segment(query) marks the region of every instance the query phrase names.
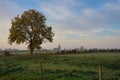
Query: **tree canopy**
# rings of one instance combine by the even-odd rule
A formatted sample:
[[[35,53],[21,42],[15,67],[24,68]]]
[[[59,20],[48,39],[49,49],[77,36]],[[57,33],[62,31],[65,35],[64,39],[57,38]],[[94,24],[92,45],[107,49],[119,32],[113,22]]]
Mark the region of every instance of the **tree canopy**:
[[[53,40],[54,32],[53,34],[52,27],[46,25],[46,19],[44,15],[43,14],[43,13],[36,11],[38,10],[33,9],[29,9],[29,10],[23,12],[22,15],[18,16],[20,15],[18,15],[11,20],[11,27],[9,31],[9,35],[8,40],[9,44],[15,43],[18,44],[24,43],[28,44],[28,49],[30,50],[30,54],[33,55],[33,50],[36,49],[40,49],[41,47],[41,45],[42,43],[47,41],[52,42]]]

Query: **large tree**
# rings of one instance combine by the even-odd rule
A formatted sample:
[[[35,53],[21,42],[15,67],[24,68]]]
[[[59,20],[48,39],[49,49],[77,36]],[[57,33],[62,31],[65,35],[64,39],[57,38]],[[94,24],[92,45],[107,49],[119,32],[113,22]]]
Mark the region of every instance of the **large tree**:
[[[9,35],[8,40],[9,44],[15,43],[18,44],[24,43],[28,44],[28,49],[30,50],[30,54],[33,55],[34,48],[35,49],[40,49],[41,47],[41,45],[42,43],[47,41],[52,42],[53,40],[54,32],[53,34],[52,27],[47,26],[46,23],[46,19],[44,15],[43,14],[43,13],[36,11],[38,10],[33,9],[29,9],[29,10],[23,12],[22,15],[18,16],[20,15],[18,15],[11,20],[11,27],[9,31],[10,34]]]

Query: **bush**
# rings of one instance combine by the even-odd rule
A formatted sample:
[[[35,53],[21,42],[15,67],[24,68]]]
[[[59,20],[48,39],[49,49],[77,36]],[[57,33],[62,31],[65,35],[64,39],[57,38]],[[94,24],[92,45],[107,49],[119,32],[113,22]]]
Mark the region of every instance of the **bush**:
[[[3,56],[7,57],[10,56],[10,52],[8,50],[4,50],[3,52]]]

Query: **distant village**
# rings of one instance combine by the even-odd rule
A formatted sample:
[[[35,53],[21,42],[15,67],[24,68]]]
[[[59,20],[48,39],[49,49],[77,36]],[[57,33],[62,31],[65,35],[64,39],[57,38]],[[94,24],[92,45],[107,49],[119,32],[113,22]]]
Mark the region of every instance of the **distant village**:
[[[86,49],[86,48],[82,46],[78,48],[70,49],[62,49],[60,43],[58,46],[50,50],[48,49],[43,49],[43,48],[39,50],[36,50],[33,52],[38,53],[62,53],[60,54],[67,53],[89,53],[93,52],[91,53],[96,52],[120,52],[120,49],[114,48],[108,49],[110,48],[104,49],[93,48],[91,49]],[[14,49],[10,48],[8,49],[4,49],[11,52],[22,52],[26,53],[24,52],[29,53],[29,51],[27,50],[20,50],[13,48]],[[0,53],[1,53],[5,50],[0,49]]]

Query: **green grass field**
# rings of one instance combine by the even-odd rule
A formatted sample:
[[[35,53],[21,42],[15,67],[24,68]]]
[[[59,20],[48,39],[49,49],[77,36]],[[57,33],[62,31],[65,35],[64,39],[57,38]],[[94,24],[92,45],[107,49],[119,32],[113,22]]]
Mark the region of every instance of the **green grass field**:
[[[118,53],[99,53],[94,54],[90,53],[86,54],[85,53],[83,54],[73,54],[55,55],[47,55],[45,54],[41,56],[40,55],[32,57],[24,56],[25,55],[17,56],[13,56],[9,57],[8,62],[8,68],[6,71],[5,65],[5,61],[2,56],[1,58],[0,56],[0,80],[41,80],[40,65],[41,62],[42,64],[42,80],[98,80],[98,75],[99,65],[102,65],[103,80],[120,80],[120,54]]]

